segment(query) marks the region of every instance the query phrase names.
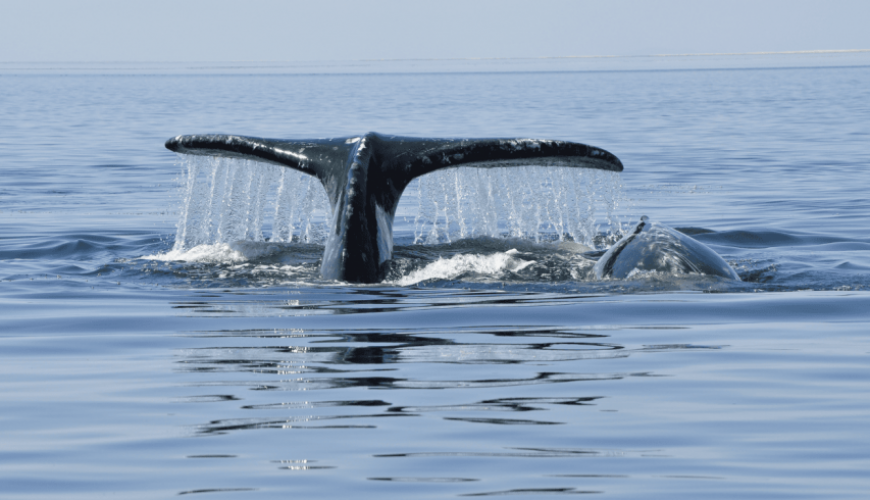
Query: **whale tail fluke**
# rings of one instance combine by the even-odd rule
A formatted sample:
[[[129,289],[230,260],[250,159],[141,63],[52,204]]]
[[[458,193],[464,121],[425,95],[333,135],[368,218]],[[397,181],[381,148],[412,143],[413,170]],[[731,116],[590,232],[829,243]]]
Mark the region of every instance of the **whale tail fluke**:
[[[392,220],[402,192],[413,179],[439,169],[461,166],[485,168],[531,165],[579,167],[621,172],[624,166],[615,155],[595,147],[573,142],[531,139],[439,139],[415,138],[370,133],[360,136],[333,139],[295,140],[266,139],[229,135],[194,135],[178,136],[167,141],[166,149],[185,154],[232,157],[266,162],[292,168],[317,177],[323,185],[332,205],[333,229],[326,246],[321,272],[325,278],[359,282],[373,282],[381,280],[384,262],[391,258],[392,240]]]
[[[350,147],[341,139],[302,141],[289,141],[230,135],[209,134],[177,136],[166,141],[165,148],[178,153],[196,155],[228,157],[266,162],[292,168],[322,179],[328,173],[320,166],[335,163],[345,163]]]
[[[392,136],[370,133],[363,136],[329,139],[301,140],[296,141],[216,134],[178,136],[166,141],[165,148],[184,154],[231,157],[267,162],[293,168],[326,181],[332,175],[345,174],[350,153],[361,140],[378,149],[379,162],[384,173],[407,182],[438,169],[462,166],[487,168],[534,164],[545,166],[562,166],[590,168],[620,172],[624,167],[616,156],[602,149],[574,142],[530,139],[433,139]]]

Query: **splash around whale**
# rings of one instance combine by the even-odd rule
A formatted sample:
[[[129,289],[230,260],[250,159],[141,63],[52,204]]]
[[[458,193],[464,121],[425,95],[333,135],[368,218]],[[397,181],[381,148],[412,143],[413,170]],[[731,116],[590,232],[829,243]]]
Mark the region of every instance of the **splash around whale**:
[[[375,283],[383,279],[393,252],[392,225],[399,200],[404,190],[413,179],[436,170],[460,166],[484,168],[532,165],[589,168],[621,172],[623,167],[619,159],[605,150],[583,144],[564,141],[532,139],[439,139],[402,137],[369,133],[361,136],[330,139],[302,140],[265,139],[230,135],[196,135],[178,136],[165,142],[166,149],[185,154],[231,157],[266,162],[294,169],[316,177],[325,188],[331,207],[331,221],[321,266],[322,278],[360,283]]]

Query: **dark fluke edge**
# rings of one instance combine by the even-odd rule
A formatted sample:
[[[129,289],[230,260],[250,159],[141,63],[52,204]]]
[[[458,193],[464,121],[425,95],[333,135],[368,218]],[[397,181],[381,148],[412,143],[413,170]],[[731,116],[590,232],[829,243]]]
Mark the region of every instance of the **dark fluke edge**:
[[[393,249],[392,228],[394,214],[403,190],[415,178],[439,169],[463,165],[484,168],[528,165],[559,166],[591,168],[620,172],[624,169],[619,159],[607,151],[582,144],[563,141],[527,139],[437,139],[388,136],[369,132],[362,136],[345,138],[291,141],[226,135],[192,135],[175,137],[166,142],[165,147],[177,153],[231,157],[268,162],[295,169],[318,178],[326,190],[332,209],[331,229],[324,252],[321,273],[324,278],[361,283],[374,283],[382,279]]]
[[[636,227],[615,244],[599,259],[594,268],[595,274],[598,279],[612,278],[625,279],[638,272],[657,272],[669,275],[690,273],[714,276],[741,281],[734,269],[710,248],[689,236],[663,225],[651,222],[644,216]]]

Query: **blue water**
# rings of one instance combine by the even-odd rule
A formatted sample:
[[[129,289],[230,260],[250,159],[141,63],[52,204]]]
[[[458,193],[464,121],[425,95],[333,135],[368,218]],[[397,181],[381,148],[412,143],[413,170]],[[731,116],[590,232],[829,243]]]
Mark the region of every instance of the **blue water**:
[[[613,498],[865,498],[870,486],[870,216],[870,60],[835,67],[812,60],[772,59],[746,67],[610,70],[493,71],[420,72],[283,74],[231,70],[208,73],[154,65],[136,74],[108,65],[84,73],[62,68],[0,68],[0,498],[162,498],[181,494],[220,498],[429,498],[512,495],[530,498],[587,493]],[[626,166],[621,176],[594,179],[591,246],[603,249],[644,215],[690,235],[719,253],[740,274],[740,283],[687,274],[600,281],[590,275],[588,258],[564,250],[552,233],[458,237],[455,232],[427,243],[418,215],[436,191],[416,184],[404,198],[395,224],[396,262],[385,284],[361,286],[323,281],[317,275],[322,241],[240,242],[179,257],[172,253],[190,194],[185,189],[191,163],[162,148],[166,139],[182,133],[227,133],[284,138],[346,137],[371,130],[411,136],[551,138],[585,142],[614,152]]]

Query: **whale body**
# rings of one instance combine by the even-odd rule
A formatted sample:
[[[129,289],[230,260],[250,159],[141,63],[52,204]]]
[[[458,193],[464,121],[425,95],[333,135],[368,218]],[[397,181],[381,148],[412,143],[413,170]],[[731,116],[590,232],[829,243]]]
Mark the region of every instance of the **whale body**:
[[[393,249],[392,228],[394,215],[404,189],[415,178],[439,169],[461,166],[488,168],[533,165],[590,168],[620,172],[624,169],[618,157],[602,149],[574,142],[532,139],[439,139],[403,137],[368,133],[360,136],[331,139],[301,140],[265,139],[231,135],[190,135],[173,137],[166,142],[166,149],[185,154],[231,157],[267,162],[295,169],[318,178],[324,187],[331,205],[331,226],[324,251],[321,267],[322,278],[360,283],[374,283],[382,280]]]
[[[631,277],[639,273],[652,272],[667,274],[697,274],[741,281],[734,269],[720,256],[704,244],[686,235],[666,226],[651,222],[644,215],[638,225],[602,255],[594,267],[596,279],[615,278],[622,279]]]

